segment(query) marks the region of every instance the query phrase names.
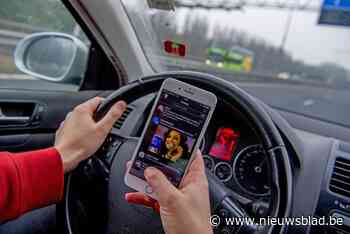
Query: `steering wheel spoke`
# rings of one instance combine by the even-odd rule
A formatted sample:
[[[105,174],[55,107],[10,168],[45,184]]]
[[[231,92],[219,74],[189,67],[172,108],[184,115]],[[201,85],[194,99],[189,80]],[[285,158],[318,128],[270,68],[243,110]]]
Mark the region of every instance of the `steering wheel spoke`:
[[[114,133],[110,133],[103,144],[95,154],[94,156],[83,162],[81,164],[79,167],[80,171],[82,171],[85,177],[89,180],[97,177],[102,178],[107,181],[109,180],[111,166],[114,159],[117,154],[119,149],[123,143],[125,143],[128,139],[124,137]]]
[[[126,138],[115,133],[111,132],[108,136],[103,144],[100,148],[95,154],[96,158],[100,160],[105,164],[108,169],[110,168],[116,154],[120,147],[126,140]]]
[[[220,228],[220,230],[225,229],[229,233],[233,233],[239,231],[245,231],[242,233],[257,233],[264,228],[253,223],[245,222],[241,225],[232,223],[238,220],[242,220],[242,222],[247,219],[251,219],[251,218],[245,209],[247,209],[250,203],[248,200],[238,196],[229,189],[214,175],[209,171],[207,171],[207,175],[209,186],[211,204],[212,212],[213,217],[218,217],[221,222],[216,229]],[[211,224],[215,227],[215,222]]]

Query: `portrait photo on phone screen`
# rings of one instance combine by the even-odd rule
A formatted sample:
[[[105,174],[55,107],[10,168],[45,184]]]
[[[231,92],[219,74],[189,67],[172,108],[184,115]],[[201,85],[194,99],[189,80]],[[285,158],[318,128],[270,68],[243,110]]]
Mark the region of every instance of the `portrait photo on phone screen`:
[[[144,170],[151,166],[160,169],[175,186],[179,184],[188,164],[194,148],[210,110],[210,107],[167,90],[163,90],[157,103],[149,125],[148,125],[142,142],[129,173],[144,180]]]

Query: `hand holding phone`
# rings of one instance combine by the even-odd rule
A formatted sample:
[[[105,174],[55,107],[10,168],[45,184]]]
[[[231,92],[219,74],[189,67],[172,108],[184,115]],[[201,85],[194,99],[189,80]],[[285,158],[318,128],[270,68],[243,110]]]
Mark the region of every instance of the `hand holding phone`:
[[[145,128],[143,132],[134,154],[131,167],[127,171],[125,178],[125,182],[128,186],[146,194],[152,198],[157,199],[152,187],[148,184],[144,175],[145,169],[149,167],[154,167],[161,171],[172,184],[177,188],[180,184],[183,177],[186,173],[195,153],[198,148],[216,105],[217,100],[215,95],[209,92],[182,82],[172,79],[167,79],[164,82],[153,107]]]
[[[187,173],[184,177],[179,189],[170,183],[162,172],[156,169],[151,169],[149,168],[145,170],[146,178],[147,182],[154,188],[155,193],[158,198],[158,202],[149,198],[141,192],[129,193],[125,197],[128,202],[147,206],[151,208],[157,208],[160,214],[165,234],[166,233],[172,233],[190,234],[194,233],[209,234],[213,232],[209,222],[210,213],[210,209],[208,183],[205,172],[205,168],[201,153],[198,151]]]

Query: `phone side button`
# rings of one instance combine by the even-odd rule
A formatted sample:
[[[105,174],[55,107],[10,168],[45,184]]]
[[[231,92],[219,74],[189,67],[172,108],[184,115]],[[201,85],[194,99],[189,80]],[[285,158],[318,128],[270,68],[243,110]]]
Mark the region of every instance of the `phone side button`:
[[[151,186],[150,185],[146,185],[145,188],[145,192],[148,194],[152,194],[153,192],[153,190]]]

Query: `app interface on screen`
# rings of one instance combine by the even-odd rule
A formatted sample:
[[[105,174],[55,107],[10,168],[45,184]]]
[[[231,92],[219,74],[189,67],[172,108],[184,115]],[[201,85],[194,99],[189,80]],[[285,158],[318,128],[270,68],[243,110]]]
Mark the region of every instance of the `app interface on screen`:
[[[161,94],[142,142],[130,171],[131,174],[144,180],[144,170],[151,166],[160,169],[175,186],[178,186],[184,173],[194,148],[210,110],[210,107],[167,90],[163,90]]]

